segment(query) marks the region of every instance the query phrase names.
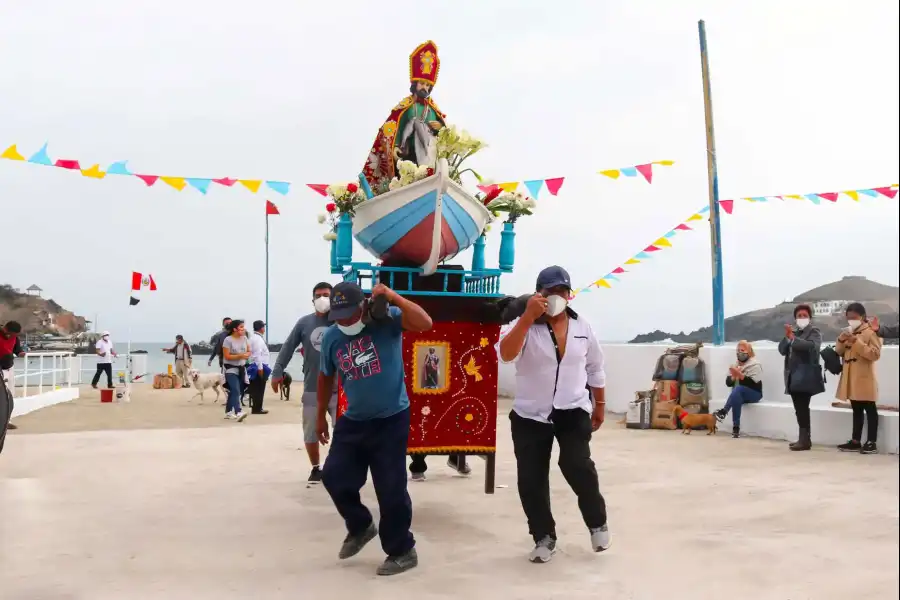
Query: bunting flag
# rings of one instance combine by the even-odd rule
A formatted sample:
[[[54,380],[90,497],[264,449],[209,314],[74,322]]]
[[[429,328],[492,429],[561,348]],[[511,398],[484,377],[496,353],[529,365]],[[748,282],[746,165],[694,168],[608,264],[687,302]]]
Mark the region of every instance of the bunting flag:
[[[280,215],[279,210],[275,204],[268,200],[266,202],[266,210],[265,215]]]
[[[556,197],[565,180],[564,176],[556,178],[528,180],[521,182],[508,182],[486,185],[476,185],[478,189],[486,194],[490,193],[496,189],[512,193],[516,191],[521,183],[525,187],[532,198],[537,199],[542,191],[546,188],[547,192]],[[308,184],[311,188],[313,184]]]
[[[615,169],[599,170],[600,174],[615,180],[622,176],[627,177],[636,177],[640,175],[646,180],[648,184],[652,183],[653,175],[653,166],[672,166],[676,161],[668,160],[659,161]]]
[[[871,198],[886,197],[893,200],[898,195],[897,184],[892,185],[863,189],[855,189],[827,192],[821,192],[802,194],[786,194],[771,196],[741,197],[741,200],[758,203],[778,200],[782,201],[789,200],[807,200],[817,205],[821,204],[823,200],[827,202],[836,203],[842,194],[856,202],[860,202],[860,196],[866,196]],[[720,204],[729,215],[733,209],[734,200],[720,200]]]
[[[185,177],[138,174],[131,171],[127,165],[128,161],[116,161],[103,170],[98,163],[84,170],[79,161],[72,159],[50,159],[46,142],[41,148],[27,159],[19,151],[15,143],[0,153],[0,159],[25,162],[80,172],[85,178],[104,179],[107,175],[130,176],[139,178],[149,187],[154,185],[159,179],[172,188],[179,191],[189,187],[203,194],[207,194],[212,183],[226,187],[230,187],[239,182],[244,188],[256,194],[264,184],[269,189],[281,195],[287,195],[290,190],[290,182],[274,180],[252,180],[246,179]]]

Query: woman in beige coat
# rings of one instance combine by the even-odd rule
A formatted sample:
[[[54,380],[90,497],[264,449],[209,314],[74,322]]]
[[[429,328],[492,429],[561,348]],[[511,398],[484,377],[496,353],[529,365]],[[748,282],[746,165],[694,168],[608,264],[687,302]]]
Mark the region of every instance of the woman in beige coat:
[[[880,358],[882,343],[881,339],[868,323],[864,306],[860,303],[850,303],[845,312],[849,327],[840,334],[835,349],[842,358],[843,366],[837,392],[837,399],[850,401],[853,413],[852,436],[851,440],[837,447],[842,451],[854,451],[869,454],[877,452],[878,413],[876,403],[878,396],[878,385],[875,369],[875,362]],[[867,441],[861,445],[863,422],[867,420]]]

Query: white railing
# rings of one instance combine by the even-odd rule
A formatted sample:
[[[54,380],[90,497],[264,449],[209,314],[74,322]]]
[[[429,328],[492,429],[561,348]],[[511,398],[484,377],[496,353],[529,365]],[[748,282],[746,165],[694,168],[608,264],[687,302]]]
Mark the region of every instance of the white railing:
[[[45,387],[49,387],[48,391],[53,391],[59,386],[71,387],[77,377],[77,371],[80,367],[80,362],[73,352],[36,352],[34,353],[26,353],[21,362],[21,367],[14,369],[11,384],[14,394],[18,397],[29,397],[29,387],[39,395],[44,393]],[[15,390],[21,390],[20,394],[15,394]]]

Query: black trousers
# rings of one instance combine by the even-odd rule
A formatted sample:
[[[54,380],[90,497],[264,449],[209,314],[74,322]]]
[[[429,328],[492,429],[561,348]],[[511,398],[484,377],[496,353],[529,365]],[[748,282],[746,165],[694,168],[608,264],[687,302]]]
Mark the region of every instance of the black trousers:
[[[268,379],[264,374],[260,372],[257,377],[250,381],[248,388],[248,393],[250,397],[250,405],[252,413],[260,413],[263,409],[263,405],[266,386],[266,383]]]
[[[100,379],[102,373],[106,373],[107,382],[109,388],[113,388],[112,373],[112,363],[98,363],[97,366],[96,372],[92,380],[92,386],[96,386]]]
[[[550,503],[549,472],[553,440],[557,440],[559,447],[559,466],[563,475],[578,499],[578,505],[585,523],[589,529],[601,527],[608,522],[605,501],[600,492],[597,472],[591,456],[589,443],[592,435],[591,416],[582,409],[562,410],[554,409],[550,417],[551,423],[544,423],[522,417],[514,412],[510,413],[512,437],[517,464],[518,491],[532,537],[536,543],[546,536],[556,539],[555,522],[552,515]]]
[[[853,413],[852,428],[852,440],[858,441],[862,441],[862,433],[864,421],[867,422],[867,441],[873,443],[877,442],[878,425],[879,420],[876,402],[860,401],[850,400]]]
[[[810,429],[810,408],[811,396],[807,394],[790,393],[792,400],[799,429]]]
[[[409,467],[410,473],[425,473],[427,470],[427,465],[426,460],[427,454],[417,454],[412,455]],[[452,454],[448,457],[454,464],[458,465],[461,455],[456,454]]]
[[[12,392],[8,389],[6,383],[3,379],[2,374],[0,374],[0,453],[2,453],[5,441],[8,426],[14,406],[14,401]]]

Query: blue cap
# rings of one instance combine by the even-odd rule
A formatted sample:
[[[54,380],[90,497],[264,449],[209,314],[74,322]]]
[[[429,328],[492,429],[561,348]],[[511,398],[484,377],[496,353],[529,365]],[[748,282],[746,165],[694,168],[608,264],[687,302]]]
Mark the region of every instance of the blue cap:
[[[355,283],[349,282],[341,282],[334,286],[331,293],[329,320],[332,321],[346,319],[353,316],[361,304],[365,299],[365,295],[361,288]]]
[[[538,274],[536,285],[536,290],[547,289],[563,286],[570,290],[572,289],[569,273],[562,267],[553,265],[544,269]]]

